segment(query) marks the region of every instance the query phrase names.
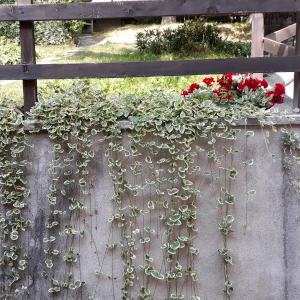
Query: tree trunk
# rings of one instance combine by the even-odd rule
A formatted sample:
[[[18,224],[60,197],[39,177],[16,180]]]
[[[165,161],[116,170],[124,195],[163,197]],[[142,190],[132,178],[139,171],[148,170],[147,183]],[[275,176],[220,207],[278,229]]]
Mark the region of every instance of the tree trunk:
[[[265,27],[265,35],[267,35],[276,31],[284,28],[296,22],[296,14],[292,13],[266,13],[265,15],[264,13]],[[294,46],[294,38],[291,38],[286,41],[283,42],[291,46]]]
[[[161,24],[165,24],[176,23],[176,16],[164,16],[163,15]]]

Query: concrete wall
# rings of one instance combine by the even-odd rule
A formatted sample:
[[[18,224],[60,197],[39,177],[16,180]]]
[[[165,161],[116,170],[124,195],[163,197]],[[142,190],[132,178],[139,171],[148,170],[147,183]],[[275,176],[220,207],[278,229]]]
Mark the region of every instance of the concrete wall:
[[[221,157],[222,164],[228,165],[230,160],[239,173],[237,179],[229,180],[224,171],[217,169],[214,163],[210,163],[207,157],[200,154],[195,158],[201,167],[201,172],[191,179],[196,181],[195,188],[200,188],[201,196],[194,199],[197,210],[196,227],[200,230],[195,233],[194,245],[200,252],[194,261],[194,267],[198,273],[198,281],[195,294],[191,290],[191,281],[178,280],[177,291],[185,295],[185,300],[196,294],[203,300],[216,300],[225,299],[222,290],[224,286],[223,261],[217,250],[223,248],[223,236],[217,228],[225,213],[225,207],[216,208],[216,200],[220,195],[219,189],[223,186],[231,189],[231,193],[236,196],[236,204],[229,207],[229,213],[235,217],[233,228],[234,232],[228,236],[228,248],[232,250],[233,264],[228,270],[229,278],[233,283],[234,289],[230,300],[298,300],[300,296],[300,274],[299,261],[300,237],[297,223],[298,209],[298,198],[282,169],[283,154],[280,144],[280,125],[277,133],[270,133],[269,151],[277,156],[274,160],[270,157],[266,148],[261,127],[248,125],[247,130],[255,131],[255,136],[248,139],[247,148],[244,128],[237,141],[220,140],[215,145],[217,153],[224,154],[222,148],[233,146],[241,151],[231,157]],[[48,167],[54,155],[47,152],[51,147],[52,141],[48,139],[45,133],[30,134],[30,140],[36,147],[27,150],[22,156],[33,163],[26,168],[27,186],[31,190],[25,215],[32,221],[30,229],[22,233],[20,238],[23,246],[21,253],[33,257],[28,261],[26,271],[20,271],[21,279],[13,286],[21,291],[15,299],[76,299],[85,300],[92,296],[102,299],[122,300],[123,272],[124,268],[120,254],[123,250],[119,244],[114,250],[106,249],[106,244],[120,241],[123,234],[135,229],[128,226],[121,230],[107,220],[120,207],[110,200],[113,190],[113,185],[108,174],[107,159],[104,155],[107,145],[96,142],[101,136],[96,136],[94,145],[95,157],[89,167],[88,186],[91,193],[86,196],[78,195],[78,187],[70,184],[67,188],[67,196],[59,196],[55,209],[68,211],[65,215],[50,215],[54,208],[47,200],[48,188],[51,183]],[[157,235],[145,235],[143,231],[135,236],[137,241],[142,237],[151,236],[151,242],[143,246],[136,242],[136,276],[140,279],[132,290],[133,299],[138,299],[139,286],[148,285],[155,300],[162,300],[168,297],[168,288],[166,282],[147,277],[138,269],[138,265],[145,264],[144,255],[148,254],[154,258],[153,266],[163,273],[170,267],[160,246],[166,239],[164,223],[156,218],[162,212],[159,207],[143,218],[137,217],[138,228],[148,227],[155,229]],[[136,198],[128,193],[123,199],[123,206],[130,204],[146,209],[148,201],[157,199],[155,187],[146,187]],[[61,292],[54,294],[48,293],[48,289],[52,287],[51,278],[69,284],[77,280],[85,281],[87,285],[74,291],[66,288],[61,288]],[[43,237],[55,236],[57,240],[50,245],[61,252],[59,256],[52,256],[54,267],[48,270],[44,261],[50,257],[43,252],[51,243],[43,243]],[[70,204],[68,197],[75,197],[87,206],[87,210],[70,212],[68,208]],[[73,225],[77,230],[86,232],[83,238],[78,235],[59,236],[57,232],[63,232],[66,225]],[[2,294],[9,293],[7,267],[1,266],[1,286]],[[71,246],[80,256],[74,264],[63,261],[63,257]],[[213,183],[210,176],[202,176],[204,171],[220,176],[223,184]],[[56,220],[60,223],[56,228],[49,230],[44,225],[50,221]],[[183,251],[178,254],[184,270],[188,259]],[[198,138],[197,144],[204,148],[211,149],[206,140]],[[145,175],[127,178],[132,181],[143,182]],[[129,148],[129,139],[125,132],[122,142],[124,147]],[[243,162],[251,158],[255,161],[254,165],[245,168]],[[247,190],[256,190],[256,194],[247,198],[246,194]],[[164,150],[157,155],[159,158],[166,157],[168,151]],[[250,230],[245,231],[243,226],[247,217]],[[158,167],[164,170],[167,175],[168,164],[162,164]],[[99,277],[93,273],[100,269],[105,274]],[[22,286],[28,287],[30,294],[23,293]],[[300,132],[300,125],[293,125],[295,131]],[[139,160],[143,162],[147,153],[143,153]],[[47,271],[47,278],[41,276],[41,271]],[[170,291],[175,293],[176,287],[172,283]],[[128,161],[127,170],[133,161],[132,156]],[[165,194],[160,200],[171,200]],[[170,187],[166,184],[160,187],[162,190]],[[63,183],[58,183],[58,189],[63,188]],[[75,274],[72,278],[68,277],[68,273]],[[6,248],[0,248],[1,255]]]

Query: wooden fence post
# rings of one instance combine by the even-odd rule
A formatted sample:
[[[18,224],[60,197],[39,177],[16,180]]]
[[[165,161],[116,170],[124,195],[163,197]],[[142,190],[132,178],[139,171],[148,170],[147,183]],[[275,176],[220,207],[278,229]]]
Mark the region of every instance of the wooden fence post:
[[[300,74],[299,72],[295,72],[294,75],[294,91],[293,108],[300,108]],[[295,55],[298,56],[300,55],[300,13],[297,13],[297,17],[296,20],[297,24],[296,29],[296,38]]]
[[[251,57],[263,57],[264,51],[264,46],[263,42],[264,34],[264,17],[262,13],[256,13],[258,14],[253,14],[251,15],[252,27],[252,40],[251,53]],[[263,73],[254,73],[252,77],[255,78],[262,80],[263,78]]]
[[[20,21],[20,34],[21,54],[21,58],[22,64],[36,64],[35,42],[34,35],[34,21]],[[27,112],[34,106],[37,99],[37,80],[23,80],[23,86],[24,108],[24,114],[25,120],[27,117]],[[18,0],[18,4],[27,5],[32,5],[32,0]],[[23,72],[27,72],[26,66],[23,66]]]

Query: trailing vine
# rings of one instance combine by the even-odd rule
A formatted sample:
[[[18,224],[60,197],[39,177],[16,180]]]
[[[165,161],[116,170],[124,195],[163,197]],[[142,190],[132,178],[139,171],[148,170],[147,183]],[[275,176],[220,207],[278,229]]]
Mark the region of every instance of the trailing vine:
[[[30,163],[22,158],[22,154],[26,146],[34,147],[27,139],[22,123],[23,115],[19,108],[12,103],[5,103],[3,100],[0,104],[0,192],[1,202],[0,221],[2,232],[0,239],[2,248],[5,249],[2,253],[1,262],[3,268],[8,269],[1,273],[5,276],[4,279],[5,284],[1,288],[5,297],[11,293],[14,289],[12,288],[13,284],[19,280],[20,274],[26,267],[27,262],[31,258],[25,253],[22,254],[22,246],[18,241],[22,231],[26,230],[30,224],[30,221],[26,219],[25,214],[27,204],[26,199],[29,196],[30,190],[26,188],[26,179],[24,176],[24,167]],[[16,288],[13,294],[18,295],[18,291]],[[5,104],[10,106],[9,110]]]
[[[298,209],[296,218],[299,224],[300,218],[300,181],[299,174],[300,159],[299,155],[300,145],[300,139],[299,134],[286,128],[281,129],[282,134],[281,141],[282,147],[285,154],[285,157],[283,161],[283,168],[287,175],[288,175],[288,179],[290,184],[294,189],[297,194],[298,198]]]
[[[154,91],[146,95],[130,95],[108,98],[87,80],[63,90],[56,89],[56,97],[40,100],[30,112],[31,132],[46,130],[51,141],[49,170],[50,178],[47,197],[51,213],[45,224],[48,233],[43,237],[47,257],[41,276],[48,280],[48,293],[63,293],[69,297],[74,292],[83,294],[88,286],[88,296],[90,300],[98,300],[97,287],[100,280],[110,280],[115,294],[115,283],[118,279],[113,269],[109,273],[103,269],[107,255],[111,255],[115,261],[119,252],[123,263],[123,274],[122,299],[156,299],[160,296],[167,300],[176,299],[200,299],[202,287],[200,270],[196,266],[198,257],[202,254],[197,242],[202,233],[200,213],[204,202],[212,199],[220,211],[221,218],[216,224],[221,234],[220,245],[216,252],[220,254],[220,259],[224,272],[224,295],[227,300],[233,290],[233,283],[230,278],[230,269],[234,259],[230,249],[230,236],[234,229],[233,206],[236,200],[231,187],[238,174],[238,166],[234,165],[234,155],[242,151],[235,148],[234,143],[242,131],[235,128],[235,121],[252,117],[258,118],[265,125],[263,118],[267,113],[277,112],[272,108],[276,93],[266,93],[263,82],[256,82],[258,88],[252,88],[253,82],[250,77],[237,75],[237,80],[226,74],[220,80],[220,89],[212,90],[212,79],[205,79],[205,87],[194,84],[181,95],[167,95],[160,91]],[[29,226],[30,222],[21,217],[21,210],[26,204],[25,199],[29,194],[29,190],[16,184],[20,181],[25,185],[26,181],[22,176],[22,169],[28,162],[24,160],[19,161],[18,156],[29,144],[22,123],[22,114],[17,108],[0,110],[1,150],[1,190],[2,204],[14,207],[4,213],[9,219],[1,215],[1,225],[4,230],[3,242],[9,234],[16,241],[19,231]],[[106,147],[105,154],[113,187],[111,198],[113,212],[109,219],[111,226],[103,258],[99,254],[99,246],[95,241],[92,230],[99,211],[90,205],[94,186],[91,170],[97,162],[96,152],[98,147]],[[97,285],[91,289],[87,279],[74,269],[82,269],[81,244],[89,242],[95,255],[95,270],[91,275],[97,278]],[[12,283],[20,278],[17,271],[25,268],[27,258],[14,262],[22,246],[14,246],[4,253],[3,259],[12,266]],[[64,261],[66,265],[64,274],[58,277],[54,270]],[[203,199],[203,189],[211,187],[211,199]],[[246,161],[241,165],[251,166],[254,161],[246,156]],[[254,131],[246,131],[246,140],[254,135]],[[256,191],[250,190],[247,195],[254,195]]]

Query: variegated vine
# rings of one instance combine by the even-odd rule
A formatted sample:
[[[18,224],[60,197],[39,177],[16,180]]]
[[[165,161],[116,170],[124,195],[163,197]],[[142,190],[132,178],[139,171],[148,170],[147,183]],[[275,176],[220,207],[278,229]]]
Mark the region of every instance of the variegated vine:
[[[24,173],[26,166],[30,163],[26,160],[22,159],[22,154],[26,146],[34,147],[27,139],[22,122],[23,115],[19,107],[5,101],[5,99],[0,102],[0,195],[1,199],[0,224],[3,234],[0,238],[4,250],[1,259],[2,267],[4,271],[2,274],[4,275],[3,286],[1,287],[2,295],[9,297],[14,289],[13,295],[18,295],[18,288],[12,289],[13,284],[20,279],[20,271],[25,270],[27,261],[31,258],[25,253],[22,253],[22,245],[20,241],[22,231],[26,230],[30,224],[30,221],[26,219],[25,214],[27,204],[26,199],[29,195],[30,191],[26,187],[26,179]],[[27,287],[24,288],[28,292]]]

